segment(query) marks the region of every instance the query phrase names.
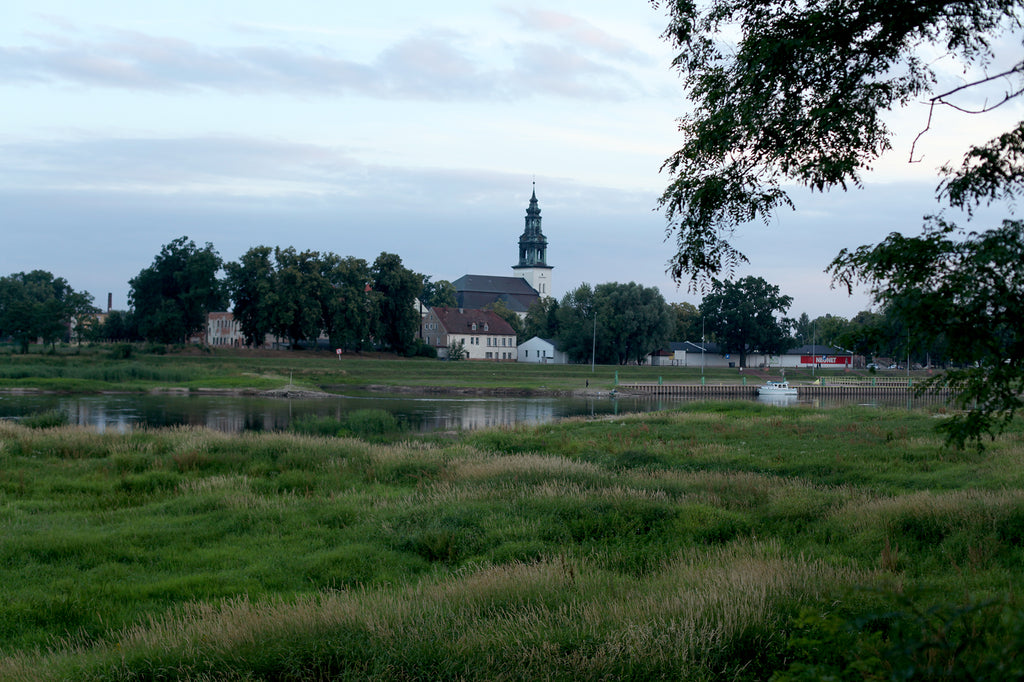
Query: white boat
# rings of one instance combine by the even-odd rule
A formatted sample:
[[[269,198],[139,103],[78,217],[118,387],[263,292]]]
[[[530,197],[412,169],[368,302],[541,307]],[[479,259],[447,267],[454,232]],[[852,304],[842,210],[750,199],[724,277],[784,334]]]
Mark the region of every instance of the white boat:
[[[758,388],[758,396],[797,396],[797,388],[789,386],[788,381],[784,380],[780,382],[766,381],[766,383]]]

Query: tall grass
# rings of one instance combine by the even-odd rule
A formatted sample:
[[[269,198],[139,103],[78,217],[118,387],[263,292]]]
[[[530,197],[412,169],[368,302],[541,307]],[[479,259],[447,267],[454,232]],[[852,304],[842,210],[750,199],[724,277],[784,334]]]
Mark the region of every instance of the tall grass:
[[[408,440],[386,444],[348,437],[278,433],[231,435],[191,428],[100,434],[72,427],[34,429],[0,422],[0,564],[0,679],[658,679],[764,679],[788,665],[797,613],[856,615],[891,603],[893,593],[914,584],[928,600],[998,597],[1020,606],[1014,586],[1024,575],[1024,488],[1020,480],[1024,446],[1020,427],[981,454],[945,450],[925,414],[854,409],[820,412],[732,404],[648,415],[461,434],[456,440]]]

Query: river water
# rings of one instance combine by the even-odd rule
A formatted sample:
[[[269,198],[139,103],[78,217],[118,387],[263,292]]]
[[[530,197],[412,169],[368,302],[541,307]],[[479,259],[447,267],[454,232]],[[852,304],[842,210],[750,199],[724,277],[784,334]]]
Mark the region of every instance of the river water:
[[[490,396],[476,397],[371,393],[344,395],[312,399],[291,399],[225,395],[169,395],[109,394],[94,395],[0,394],[0,419],[17,419],[28,414],[57,410],[67,415],[71,423],[90,427],[102,432],[109,430],[124,432],[137,428],[183,425],[203,426],[225,432],[284,430],[296,418],[313,416],[343,418],[351,411],[365,409],[386,409],[413,431],[422,432],[545,423],[572,416],[599,416],[670,409],[695,399],[680,397],[502,397]],[[882,407],[921,407],[921,400],[893,398],[872,403]],[[791,399],[778,404],[832,407],[859,401],[798,401]]]

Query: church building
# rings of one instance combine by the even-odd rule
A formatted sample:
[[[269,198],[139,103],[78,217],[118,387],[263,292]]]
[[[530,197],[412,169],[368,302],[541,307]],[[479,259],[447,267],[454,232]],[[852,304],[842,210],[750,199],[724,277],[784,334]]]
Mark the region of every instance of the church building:
[[[541,213],[534,188],[525,216],[525,229],[519,240],[519,262],[512,266],[513,276],[465,275],[452,282],[456,289],[456,298],[459,308],[478,309],[499,300],[504,302],[511,310],[524,317],[530,306],[541,298],[552,296],[551,273],[554,267],[547,265],[547,240],[541,229]]]

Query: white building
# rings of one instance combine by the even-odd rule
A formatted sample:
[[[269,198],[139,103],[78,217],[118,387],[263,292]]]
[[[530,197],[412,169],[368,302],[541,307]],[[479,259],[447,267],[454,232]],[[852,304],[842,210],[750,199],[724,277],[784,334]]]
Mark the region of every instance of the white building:
[[[567,354],[556,349],[553,340],[543,339],[536,336],[518,345],[518,362],[553,364],[568,364],[568,358]]]
[[[437,349],[439,358],[447,357],[449,345],[462,343],[466,353],[466,360],[516,361],[517,357],[516,333],[508,323],[492,311],[472,309],[441,307],[431,308],[423,323],[423,341]]]

